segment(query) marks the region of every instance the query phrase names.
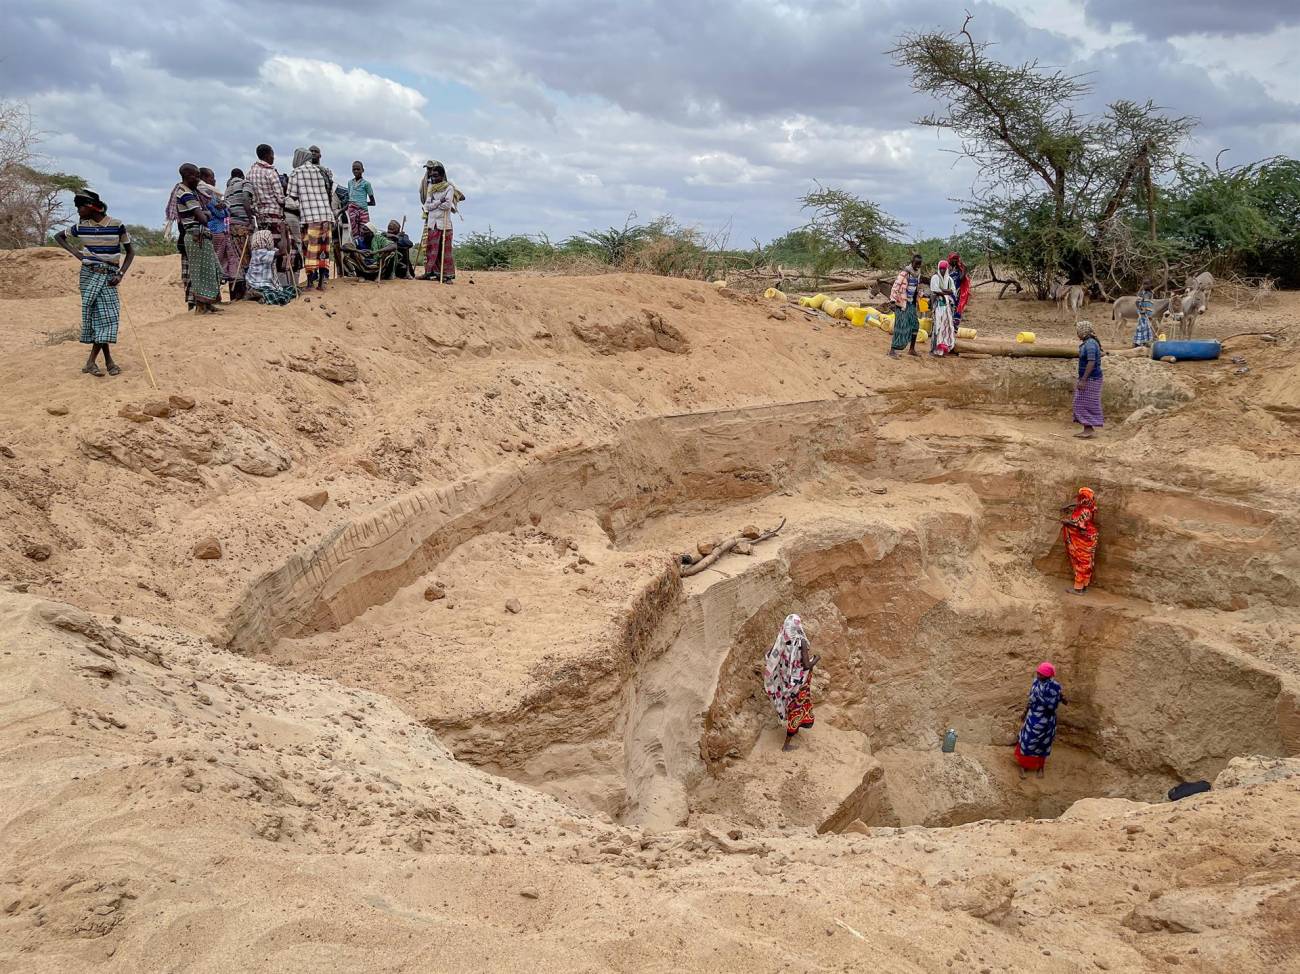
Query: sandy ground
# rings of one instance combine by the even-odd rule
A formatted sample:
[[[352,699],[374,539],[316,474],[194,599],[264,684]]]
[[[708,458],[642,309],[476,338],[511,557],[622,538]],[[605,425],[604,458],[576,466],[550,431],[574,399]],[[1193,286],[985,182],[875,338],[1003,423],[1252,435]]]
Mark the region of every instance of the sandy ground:
[[[282,309],[235,305],[213,320],[183,315],[174,259],[143,258],[125,284],[120,378],[82,376],[74,264],[56,252],[9,253],[0,264],[0,320],[9,353],[0,365],[0,743],[7,771],[0,789],[0,970],[1282,970],[1300,945],[1300,594],[1296,295],[1256,308],[1211,307],[1202,333],[1232,340],[1218,363],[1107,360],[1108,426],[1095,445],[1071,438],[1068,361],[887,359],[887,337],[699,283],[630,275],[582,278],[480,273],[455,285],[344,282]],[[778,619],[797,604],[824,654],[816,729],[791,756],[751,677]],[[1029,667],[1046,641],[1079,695],[1047,782],[1019,785],[1006,755]],[[1084,478],[1102,490],[1107,544],[1090,602],[1070,602],[1050,514]],[[1073,337],[1051,307],[979,293],[967,323],[996,338],[1030,327],[1046,343]],[[785,517],[783,535],[679,585],[672,562],[679,552]],[[1175,806],[1159,801],[1169,781],[1194,774],[1223,787]],[[955,760],[938,755],[938,733],[952,723],[964,742]],[[211,538],[221,558],[193,556]]]

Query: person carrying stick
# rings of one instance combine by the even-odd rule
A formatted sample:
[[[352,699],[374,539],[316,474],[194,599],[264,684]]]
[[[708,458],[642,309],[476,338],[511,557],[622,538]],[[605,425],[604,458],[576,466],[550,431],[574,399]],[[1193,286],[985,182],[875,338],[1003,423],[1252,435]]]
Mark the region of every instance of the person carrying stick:
[[[458,212],[458,204],[466,198],[447,178],[445,170],[441,163],[431,160],[426,164],[426,178],[421,187],[422,208],[426,214],[426,240],[425,271],[421,280],[436,280],[448,284],[454,282],[456,272],[452,248],[452,214]]]
[[[105,375],[96,361],[101,351],[108,374],[117,376],[121,370],[112,358],[109,346],[117,341],[121,313],[118,286],[134,259],[135,251],[125,224],[107,215],[107,206],[92,190],[83,190],[75,194],[74,201],[79,217],[78,222],[55,235],[55,243],[81,262],[79,285],[82,301],[81,343],[93,346],[81,372],[97,377]]]

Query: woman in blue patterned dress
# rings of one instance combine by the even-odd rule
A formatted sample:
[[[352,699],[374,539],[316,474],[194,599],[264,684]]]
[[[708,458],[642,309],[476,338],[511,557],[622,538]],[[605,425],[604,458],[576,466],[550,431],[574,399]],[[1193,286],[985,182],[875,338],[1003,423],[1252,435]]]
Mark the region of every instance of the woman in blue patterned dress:
[[[1045,761],[1050,754],[1056,731],[1058,706],[1067,703],[1060,684],[1054,679],[1055,669],[1051,662],[1043,661],[1038,667],[1022,719],[1022,725],[1015,750],[1015,757],[1018,764],[1020,777],[1024,779],[1026,770],[1034,770],[1040,779],[1044,776]]]

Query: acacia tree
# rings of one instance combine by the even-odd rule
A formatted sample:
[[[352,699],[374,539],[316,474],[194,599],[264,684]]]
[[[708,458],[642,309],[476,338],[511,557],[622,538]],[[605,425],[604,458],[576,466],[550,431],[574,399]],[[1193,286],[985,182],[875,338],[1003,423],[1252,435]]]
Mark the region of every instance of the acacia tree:
[[[818,183],[817,189],[804,195],[800,200],[802,208],[810,212],[811,219],[803,229],[811,234],[811,239],[833,241],[845,253],[855,255],[871,268],[883,267],[891,244],[898,242],[904,226],[874,203],[842,190],[823,187]]]
[[[85,187],[85,181],[74,175],[41,171],[35,164],[39,161],[36,150],[39,139],[26,106],[18,102],[0,101],[0,248],[20,248],[44,244],[52,230],[62,223],[66,216],[61,194],[67,191],[75,192]]]
[[[960,141],[960,152],[977,164],[979,174],[965,213],[997,246],[1008,235],[1033,238],[1037,259],[1015,266],[1043,298],[1060,271],[1072,280],[1095,279],[1094,255],[1113,239],[1112,222],[1146,214],[1146,241],[1156,242],[1156,184],[1180,161],[1182,145],[1195,122],[1190,118],[1167,116],[1151,102],[1116,101],[1097,117],[1079,113],[1075,106],[1091,89],[1082,77],[1043,67],[1036,60],[1009,66],[990,57],[987,43],[976,41],[969,28],[972,17],[968,14],[959,32],[906,33],[890,53],[895,63],[911,72],[913,89],[934,97],[945,107],[918,120],[918,124],[952,132]],[[1007,226],[1007,220],[1032,214],[1033,225]]]

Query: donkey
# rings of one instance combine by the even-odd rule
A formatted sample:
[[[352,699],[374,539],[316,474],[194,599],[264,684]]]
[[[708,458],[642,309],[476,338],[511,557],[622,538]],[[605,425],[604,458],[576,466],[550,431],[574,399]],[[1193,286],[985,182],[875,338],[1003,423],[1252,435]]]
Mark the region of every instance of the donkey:
[[[1089,303],[1089,296],[1087,290],[1081,285],[1060,286],[1057,290],[1056,300],[1059,316],[1072,315],[1077,321],[1081,309]]]
[[[1205,297],[1199,290],[1193,290],[1181,297],[1181,312],[1175,313],[1178,337],[1183,340],[1190,340],[1193,336],[1196,320],[1205,310]]]
[[[1196,291],[1202,293],[1201,314],[1207,310],[1209,297],[1216,283],[1213,275],[1208,270],[1194,276],[1189,276],[1186,289],[1188,293]]]

